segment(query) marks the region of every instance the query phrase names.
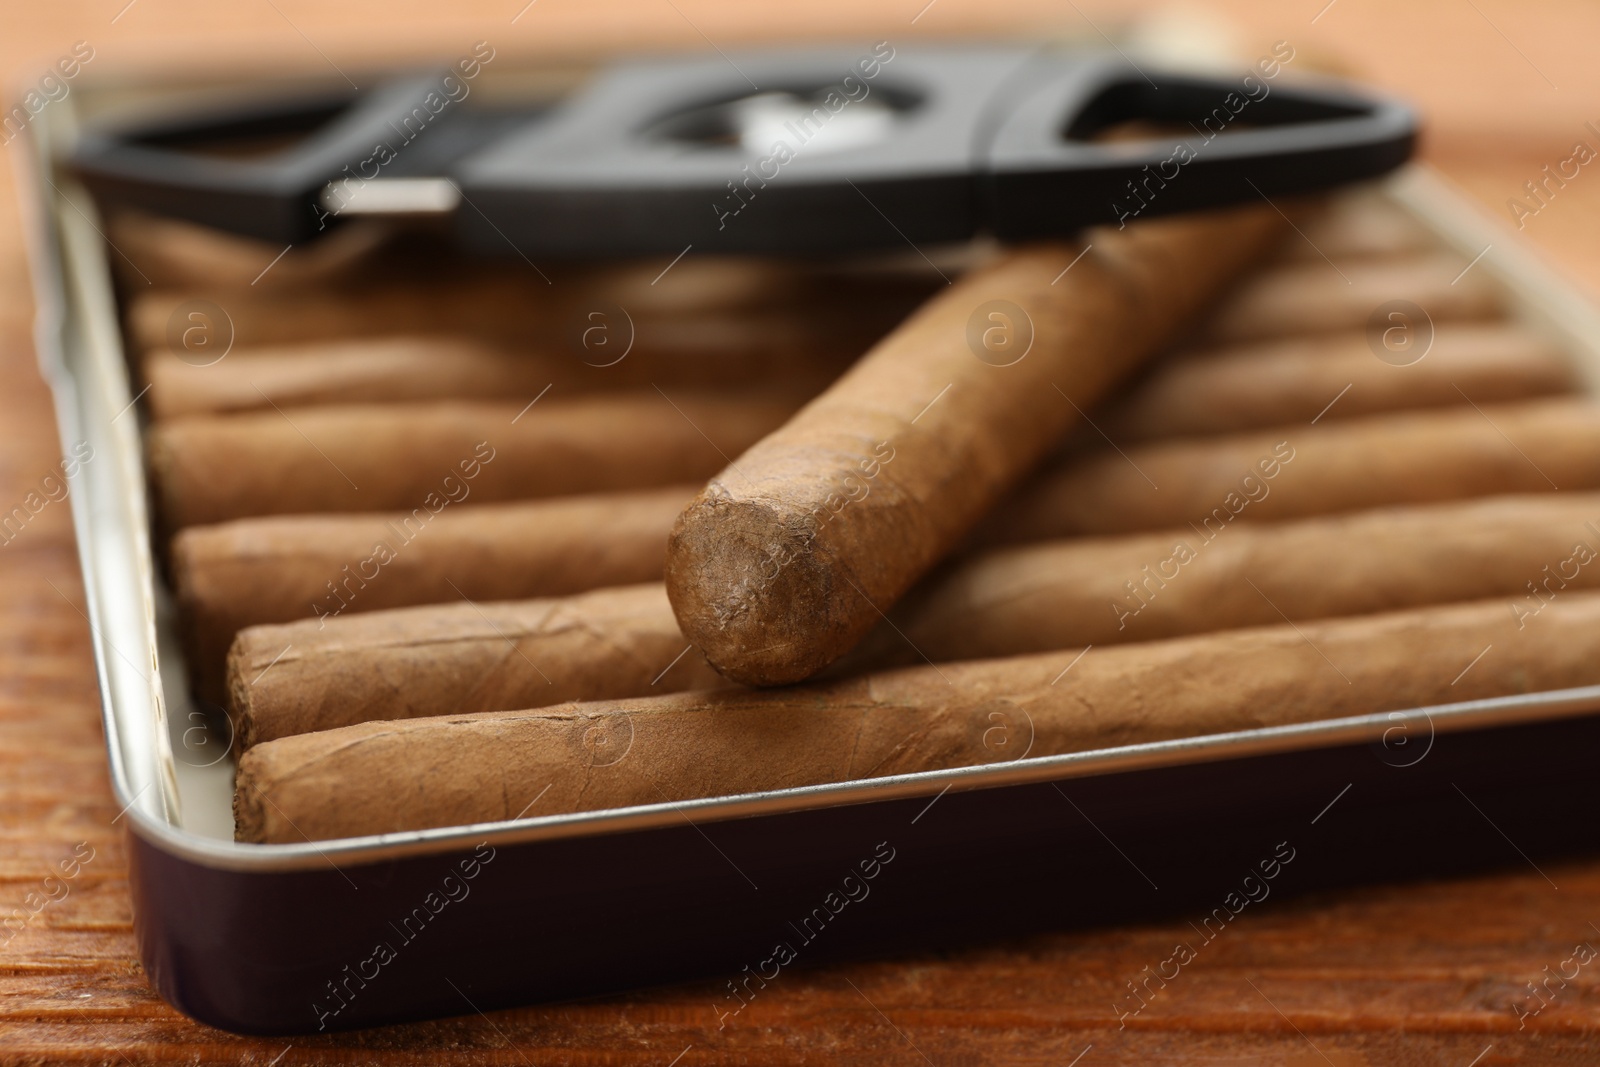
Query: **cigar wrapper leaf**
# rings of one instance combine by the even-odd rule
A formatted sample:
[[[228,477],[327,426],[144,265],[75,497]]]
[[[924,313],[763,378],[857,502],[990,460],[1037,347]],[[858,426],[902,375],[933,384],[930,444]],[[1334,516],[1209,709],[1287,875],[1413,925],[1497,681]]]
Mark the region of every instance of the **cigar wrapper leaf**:
[[[1452,406],[1499,404],[1577,391],[1579,383],[1575,367],[1557,343],[1513,326],[1474,324],[1439,326],[1427,348],[1378,357],[1366,332],[1303,337],[1203,352],[1177,352],[1157,365],[1095,420],[1101,432],[1120,445],[1169,437],[1237,432],[1278,425],[1343,420],[1388,412]],[[1083,441],[1097,445],[1104,441],[1096,431],[1079,432]],[[1411,343],[1428,344],[1417,336]]]
[[[1321,258],[1301,264],[1281,266],[1264,271],[1242,285],[1205,325],[1204,335],[1214,343],[1229,343],[1363,328],[1378,307],[1401,299],[1422,308],[1432,322],[1483,321],[1499,317],[1506,310],[1498,284],[1480,272],[1460,276],[1469,259],[1452,253],[1428,253],[1402,259],[1354,263],[1339,267]]]
[[[548,386],[556,396],[635,389],[774,388],[813,396],[893,324],[885,318],[837,325],[797,323],[771,317],[634,323],[623,310],[613,305],[574,324],[565,346],[495,345],[468,335],[389,336],[234,349],[213,363],[204,346],[192,352],[163,347],[147,350],[142,363],[149,409],[157,421],[191,415],[358,403],[405,403],[445,399],[500,400],[507,396],[535,396]]]
[[[1176,439],[1062,459],[1045,467],[991,514],[972,538],[978,544],[1013,544],[1084,535],[1102,535],[1184,527],[1214,528],[1240,521],[1274,521],[1393,505],[1508,494],[1600,489],[1600,406],[1584,398],[1403,413],[1214,437]]]
[[[245,629],[236,640],[228,658],[229,707],[238,751],[262,741],[367,721],[548,705],[577,700],[616,698],[717,686],[722,680],[681,635],[660,582],[529,601],[439,604],[354,615],[320,624],[317,620]]]
[[[504,501],[649,488],[700,479],[724,464],[723,454],[746,447],[783,422],[799,400],[756,394],[670,394],[654,391],[565,399],[533,397],[509,403],[440,402],[421,404],[329,406],[221,416],[194,416],[156,424],[149,433],[148,456],[161,516],[169,529],[263,515],[413,509],[461,484],[477,501]]]

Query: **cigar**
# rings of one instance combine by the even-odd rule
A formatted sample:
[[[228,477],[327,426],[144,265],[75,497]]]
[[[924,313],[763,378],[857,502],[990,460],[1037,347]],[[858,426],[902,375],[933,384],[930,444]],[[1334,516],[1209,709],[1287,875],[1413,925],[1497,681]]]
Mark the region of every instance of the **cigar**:
[[[385,514],[291,516],[251,519],[181,530],[171,543],[171,571],[192,686],[203,700],[225,702],[224,661],[235,634],[246,626],[308,618],[313,631],[344,615],[428,603],[546,597],[661,579],[667,531],[697,486],[680,486],[635,493],[605,494],[509,504],[450,503]]]
[[[532,396],[507,403],[442,402],[419,404],[323,406],[221,416],[192,416],[155,424],[148,436],[149,466],[162,519],[169,529],[271,514],[408,510],[438,499],[501,501],[656,487],[705,477],[785,420],[797,402],[764,394],[669,393],[653,390],[566,399]]]
[[[566,347],[504,346],[468,335],[373,337],[234,350],[212,364],[204,355],[156,347],[145,354],[141,367],[148,384],[147,403],[154,418],[331,404],[410,402],[443,399],[495,400],[518,395],[533,396],[548,385],[560,395],[631,388],[722,388],[767,385],[811,395],[820,390],[893,324],[882,314],[847,323],[796,324],[771,315],[634,323],[614,313],[591,320],[583,330],[574,329]]]
[[[1056,441],[1077,416],[1204,303],[1203,292],[1245,265],[1280,231],[1277,213],[1252,208],[1141,223],[1122,231],[1096,230],[1088,247],[1044,243],[1011,250],[931,300],[786,425],[729,464],[685,511],[669,539],[666,580],[673,607],[685,634],[727,678],[750,684],[783,684],[813,675],[855,644],[917,578],[952,548],[974,522]]]
[[[1458,405],[1508,402],[1575,391],[1580,383],[1570,360],[1557,343],[1519,327],[1500,324],[1464,324],[1439,327],[1428,350],[1414,362],[1403,362],[1421,352],[1376,355],[1365,333],[1314,335],[1171,356],[1159,364],[1096,420],[1106,436],[1120,444],[1163,437],[1225,433],[1311,421],[1328,422],[1391,411]]]
[[[378,335],[427,334],[455,330],[486,336],[518,337],[575,309],[564,307],[539,279],[512,272],[490,275],[476,270],[414,279],[387,279],[387,284],[332,286],[268,292],[198,287],[140,292],[130,297],[124,317],[132,349],[176,348],[191,323],[214,331],[241,347]],[[195,310],[207,318],[192,319]]]
[[[228,658],[229,711],[234,723],[236,752],[278,737],[370,721],[528,707],[712,687],[721,683],[719,675],[683,640],[660,582],[536,600],[481,604],[455,603],[383,611],[332,620],[323,628],[314,620],[244,629],[235,641]]]
[[[380,271],[346,283],[263,292],[258,288],[190,287],[140,292],[129,300],[125,321],[134,351],[179,347],[194,309],[225,320],[225,334],[239,347],[409,334],[467,333],[505,343],[576,345],[595,315],[624,313],[639,329],[659,320],[694,320],[767,312],[768,318],[799,329],[816,322],[848,323],[853,317],[906,312],[929,290],[927,281],[896,272],[876,272],[846,278],[768,258],[688,257],[654,283],[664,265],[659,262],[565,268],[557,285],[538,273],[491,262],[450,262],[421,269]]]
[[[1364,329],[1377,310],[1395,301],[1406,301],[1424,311],[1425,319],[1409,314],[1405,326],[1421,330],[1425,322],[1472,321],[1498,318],[1504,311],[1498,285],[1482,272],[1461,273],[1466,260],[1451,253],[1437,253],[1392,260],[1353,262],[1336,266],[1320,257],[1313,261],[1276,266],[1244,282],[1217,311],[1204,328],[1204,337],[1214,343],[1228,343],[1322,332]]]
[[[1505,494],[1600,489],[1600,407],[1587,401],[1567,399],[1383,415],[1208,438],[1185,438],[1067,458],[1043,470],[996,510],[972,537],[974,544],[1011,544],[1074,536],[1183,528],[1211,531],[1239,521],[1282,520],[1408,503],[1421,503]]]
[[[1375,194],[1348,193],[1331,198],[1320,210],[1301,219],[1298,223],[1303,236],[1284,243],[1281,255],[1282,260],[1325,263],[1324,257],[1343,266],[1347,260],[1399,258],[1438,249],[1439,242],[1417,219],[1393,201]]]
[[[331,230],[317,241],[286,251],[269,243],[176,219],[129,211],[116,213],[106,222],[111,244],[121,252],[109,260],[128,290],[137,291],[147,289],[254,289],[265,292],[333,286],[346,287],[351,277],[367,278],[392,266],[397,243],[394,229],[376,220],[352,219]]]
[[[368,723],[261,743],[242,754],[235,793],[236,838],[283,844],[747,793],[967,766],[1600,683],[1600,593],[1559,595],[1522,629],[1501,600],[1378,615],[1263,627],[1126,645],[898,670],[840,682],[768,691],[725,689],[506,712]]]
[[[984,658],[1163,638],[1279,622],[1364,614],[1500,596],[1509,615],[1528,620],[1562,590],[1600,587],[1600,566],[1585,565],[1600,555],[1600,493],[1557,493],[1396,507],[1292,521],[1176,529],[1147,535],[1059,540],[990,551],[956,563],[909,594],[886,622],[840,664],[857,670],[934,661]]]

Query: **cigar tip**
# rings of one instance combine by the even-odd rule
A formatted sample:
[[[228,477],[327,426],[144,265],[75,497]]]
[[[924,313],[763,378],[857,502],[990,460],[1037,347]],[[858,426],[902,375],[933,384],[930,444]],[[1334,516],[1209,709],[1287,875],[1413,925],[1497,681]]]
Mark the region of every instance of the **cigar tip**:
[[[681,514],[669,538],[666,569],[667,593],[682,631],[724,678],[760,687],[795,683],[816,674],[859,640],[855,613],[845,610],[844,596],[859,596],[836,574],[806,515],[793,513],[774,502],[733,498],[714,483]]]
[[[261,789],[257,781],[259,757],[256,753],[245,752],[239,758],[233,801],[233,809],[235,825],[234,836],[236,841],[248,843],[263,843],[267,841],[267,829]]]
[[[235,751],[241,755],[256,743],[256,738],[252,680],[247,677],[249,652],[245,645],[245,638],[243,633],[235,637],[227,656],[225,672],[226,707],[233,733]]]

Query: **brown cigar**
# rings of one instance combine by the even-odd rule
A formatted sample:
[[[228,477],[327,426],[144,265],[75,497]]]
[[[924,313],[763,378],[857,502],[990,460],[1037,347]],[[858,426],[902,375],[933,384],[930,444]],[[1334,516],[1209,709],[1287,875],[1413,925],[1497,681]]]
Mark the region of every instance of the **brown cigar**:
[[[154,418],[317,405],[533,396],[549,384],[558,395],[630,388],[778,386],[814,395],[893,324],[879,314],[847,324],[821,323],[810,327],[771,316],[657,321],[637,325],[614,313],[594,318],[584,332],[574,329],[568,349],[497,345],[466,335],[376,337],[235,350],[212,364],[204,351],[180,354],[164,347],[147,351],[141,367],[150,387],[146,401]]]
[[[480,269],[428,279],[387,278],[385,285],[329,286],[269,292],[195,287],[135,293],[128,302],[125,321],[133,348],[141,351],[183,344],[183,331],[199,325],[243,347],[377,335],[422,334],[457,330],[491,336],[524,336],[537,324],[546,324],[565,311],[540,279],[518,272],[490,275]]]
[[[463,333],[510,343],[533,341],[585,355],[579,344],[595,313],[626,318],[642,331],[655,322],[765,313],[768,318],[801,330],[814,323],[846,324],[854,317],[905,313],[929,290],[927,280],[885,270],[844,277],[771,259],[687,258],[662,276],[660,262],[567,268],[554,284],[536,272],[489,261],[454,261],[358,274],[346,285],[301,286],[268,293],[258,287],[194,287],[140,292],[131,298],[126,315],[129,335],[137,351],[180,348],[190,323],[214,330],[241,347],[378,336]]]
[[[671,393],[653,390],[569,399],[532,396],[507,403],[450,402],[285,409],[226,416],[192,416],[155,425],[148,436],[149,465],[163,520],[170,529],[269,514],[402,510],[421,507],[430,499],[471,495],[477,501],[527,499],[661,486],[703,477],[784,421],[796,402],[752,394]]]
[[[1477,403],[1499,403],[1573,391],[1579,383],[1571,361],[1555,342],[1512,325],[1440,326],[1426,354],[1375,352],[1365,333],[1308,336],[1202,352],[1177,354],[1156,366],[1096,422],[1108,437],[1120,443],[1165,437],[1233,432],[1292,423],[1335,421],[1382,412],[1465,404],[1467,396]]]
[[[1297,521],[1179,529],[1148,535],[1052,541],[983,553],[919,586],[846,662],[858,668],[1014,655],[1055,649],[1138,641],[1278,622],[1363,614],[1502,595],[1510,614],[1531,619],[1546,600],[1565,589],[1600,587],[1600,566],[1586,565],[1600,554],[1600,493],[1559,493],[1387,508]]]
[[[228,659],[229,709],[235,723],[236,751],[279,737],[368,721],[540,706],[570,701],[627,697],[715,686],[722,680],[682,638],[660,582],[539,600],[481,604],[453,603],[378,612],[332,620],[323,628],[315,621],[247,628],[237,638]]]
[[[1498,317],[1503,309],[1498,287],[1485,272],[1461,273],[1468,259],[1448,253],[1437,253],[1391,260],[1332,263],[1322,259],[1273,267],[1244,283],[1209,320],[1203,335],[1212,342],[1225,343],[1364,328],[1380,307],[1403,300],[1421,309],[1435,325],[1448,321],[1482,320]],[[1414,311],[1408,313],[1407,326],[1422,328]]]
[[[1600,406],[1577,400],[1550,401],[1387,415],[1210,438],[1172,440],[1063,460],[1039,474],[998,507],[973,537],[977,543],[1018,543],[1089,534],[1108,534],[1185,527],[1214,530],[1237,520],[1279,520],[1407,503],[1422,503],[1500,494],[1600,488]]]
[[[208,701],[224,702],[223,663],[234,634],[246,626],[305,618],[314,626],[339,615],[427,603],[551,596],[660,579],[667,531],[696,488],[682,486],[637,493],[596,495],[517,504],[458,504],[445,501],[406,512],[370,515],[323,515],[262,518],[183,530],[172,541],[171,568],[186,644],[189,670],[197,692]]]
[[[331,292],[367,291],[398,284],[419,294],[431,286],[436,296],[446,283],[468,288],[490,281],[520,281],[533,301],[579,286],[605,287],[615,296],[666,307],[746,305],[779,297],[785,288],[816,273],[803,264],[771,258],[686,257],[663,275],[668,258],[590,266],[568,263],[543,271],[513,256],[498,258],[463,254],[431,233],[400,230],[377,221],[349,218],[313,241],[288,248],[181,220],[129,212],[112,217],[107,230],[122,255],[114,257],[138,290],[182,292],[219,301],[238,300],[241,308],[269,307],[278,298],[324,300]]]
[[[1503,595],[1518,618],[1533,618],[1558,591],[1600,585],[1600,568],[1587,566],[1600,552],[1600,494],[1556,494],[1390,509],[1280,524],[1242,525],[1208,541],[1187,530],[1136,537],[1060,541],[987,553],[958,564],[909,593],[886,623],[836,666],[851,672],[924,662],[984,658],[1160,638],[1276,622],[1368,613]],[[659,584],[523,603],[427,606],[361,616],[243,629],[228,660],[230,705],[242,749],[261,740],[381,719],[539,707],[566,701],[639,696],[708,686],[715,676],[682,636]]]
[[[1285,242],[1280,256],[1285,260],[1325,263],[1324,256],[1341,266],[1348,260],[1398,258],[1437,249],[1439,242],[1417,219],[1393,201],[1375,194],[1348,193],[1332,198],[1320,211],[1305,214],[1298,222],[1302,235]]]
[[[949,768],[1600,683],[1600,593],[1558,595],[1522,630],[1502,601],[1250,629],[1078,651],[916,668],[776,691],[715,690],[520,711],[369,723],[260,743],[240,758],[235,803],[237,838],[279,844],[694,799]]]
[[[727,466],[684,513],[668,542],[667,588],[684,634],[730,679],[751,684],[781,684],[809,677],[854,645],[913,581],[945,554],[1009,486],[1107,389],[1203,304],[1204,288],[1221,284],[1279,234],[1277,213],[1253,208],[1138,224],[1123,231],[1094,231],[1090,248],[1048,243],[1010,251],[935,297],[791,421]]]
[[[249,289],[253,280],[258,291],[345,285],[348,278],[381,270],[393,260],[395,229],[373,220],[350,220],[314,242],[285,252],[281,246],[216,230],[186,221],[133,212],[120,212],[109,217],[105,227],[115,251],[109,258],[114,271],[130,292],[188,289]]]

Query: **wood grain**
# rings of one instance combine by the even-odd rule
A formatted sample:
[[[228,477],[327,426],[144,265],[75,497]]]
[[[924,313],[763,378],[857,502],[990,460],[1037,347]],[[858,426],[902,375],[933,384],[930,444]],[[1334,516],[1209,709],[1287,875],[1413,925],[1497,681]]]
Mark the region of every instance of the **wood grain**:
[[[1168,952],[1181,922],[1032,937],[953,954],[794,971],[719,1032],[708,983],[584,1003],[543,1006],[317,1039],[250,1040],[218,1032],[181,1018],[152,993],[136,960],[117,807],[108,790],[92,660],[67,507],[52,503],[0,556],[0,921],[84,842],[95,852],[61,898],[0,947],[0,1063],[483,1064],[924,1064],[955,1067],[984,1063],[1446,1065],[1593,1063],[1600,969],[1587,969],[1521,1032],[1511,1008],[1545,967],[1560,964],[1577,940],[1600,940],[1600,859],[1545,869],[1557,886],[1526,866],[1479,878],[1344,892],[1264,904],[1119,1032],[1109,1006],[1125,979]],[[145,0],[116,18],[124,0],[94,0],[11,11],[0,47],[6,92],[30,80],[75,39],[92,40],[105,67],[165,56],[189,62],[322,66],[308,41],[342,67],[433,52],[444,42],[491,38],[515,51],[596,42],[720,43],[776,33],[904,35],[921,4],[732,5],[720,0],[665,5],[639,0],[540,4],[510,25],[520,2],[453,5],[351,3],[327,12],[306,0],[220,9],[191,0]],[[1564,158],[1600,88],[1600,70],[1586,55],[1600,27],[1600,11],[1565,2],[1528,10],[1495,0],[1466,5],[1430,0],[1403,8],[1343,0],[1310,22],[1320,4],[1219,3],[1251,44],[1285,37],[1414,96],[1434,118],[1435,157],[1494,213],[1546,164]],[[0,184],[0,506],[8,508],[57,461],[56,435],[28,336],[31,307],[11,170]],[[1525,227],[1524,234],[1582,282],[1600,284],[1600,177],[1586,172]],[[945,0],[919,20],[915,33],[1053,25],[1080,33],[1079,16],[1053,5]],[[1084,5],[1098,25],[1112,24],[1122,9]],[[1505,848],[1486,824],[1483,848]]]

